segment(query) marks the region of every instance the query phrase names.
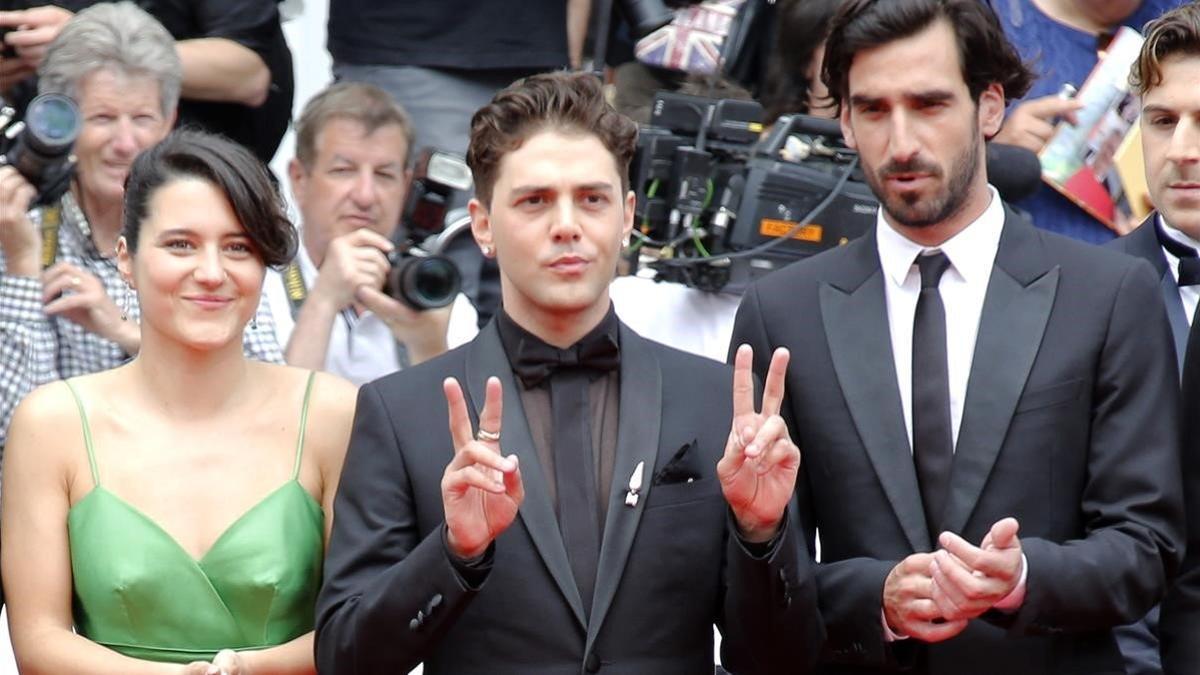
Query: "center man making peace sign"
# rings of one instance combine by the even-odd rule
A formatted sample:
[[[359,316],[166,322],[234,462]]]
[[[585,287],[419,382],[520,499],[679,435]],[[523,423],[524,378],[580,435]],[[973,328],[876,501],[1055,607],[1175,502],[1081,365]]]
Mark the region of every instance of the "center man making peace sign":
[[[823,637],[811,567],[791,500],[801,456],[779,415],[788,352],[774,354],[760,412],[754,408],[750,348],[739,351],[732,376],[729,368],[643,339],[617,321],[607,294],[622,243],[631,231],[634,205],[626,171],[636,143],[636,126],[607,106],[594,76],[561,73],[528,78],[503,91],[474,117],[468,161],[474,174],[473,232],[485,255],[498,257],[504,309],[472,342],[441,357],[365,386],[360,392],[354,430],[337,499],[324,588],[318,604],[317,659],[322,674],[404,673],[423,661],[426,673],[654,673],[659,675],[712,673],[712,624],[722,627],[723,665],[733,673],[805,673],[816,660]]]

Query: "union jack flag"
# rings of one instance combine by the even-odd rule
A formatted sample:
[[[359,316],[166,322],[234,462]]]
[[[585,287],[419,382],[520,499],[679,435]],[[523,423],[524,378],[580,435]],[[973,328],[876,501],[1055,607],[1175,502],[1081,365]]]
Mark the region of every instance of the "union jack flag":
[[[707,0],[698,4],[676,10],[675,20],[638,41],[635,46],[635,54],[639,61],[650,65],[698,74],[712,74],[719,70],[722,44],[729,32],[734,19],[745,0]]]

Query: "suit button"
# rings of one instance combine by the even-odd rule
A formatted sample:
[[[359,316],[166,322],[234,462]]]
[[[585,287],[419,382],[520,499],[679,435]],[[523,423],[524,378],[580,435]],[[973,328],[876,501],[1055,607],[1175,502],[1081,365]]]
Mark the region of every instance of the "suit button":
[[[585,670],[590,673],[595,673],[600,671],[601,667],[601,662],[598,656],[593,652],[588,654],[585,660]]]

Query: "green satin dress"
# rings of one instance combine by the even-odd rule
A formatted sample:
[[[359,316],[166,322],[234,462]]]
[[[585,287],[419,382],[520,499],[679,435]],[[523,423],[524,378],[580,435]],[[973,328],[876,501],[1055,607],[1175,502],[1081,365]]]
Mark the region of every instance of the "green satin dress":
[[[212,659],[220,649],[253,650],[285,643],[314,629],[315,602],[321,578],[324,515],[320,505],[297,480],[312,385],[311,374],[305,394],[292,478],[233,522],[198,561],[185,551],[174,538],[144,514],[101,485],[90,433],[81,399],[71,386],[80,413],[94,488],[70,509],[67,522],[74,584],[74,618],[79,634],[130,657],[154,661],[183,663]]]

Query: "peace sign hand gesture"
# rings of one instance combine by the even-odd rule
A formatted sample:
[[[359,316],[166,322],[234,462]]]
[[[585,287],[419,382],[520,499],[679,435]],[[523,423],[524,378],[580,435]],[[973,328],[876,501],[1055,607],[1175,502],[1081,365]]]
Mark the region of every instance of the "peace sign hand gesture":
[[[776,349],[772,357],[764,388],[761,413],[755,411],[751,365],[753,357],[752,347],[742,344],[736,352],[733,379],[733,414],[732,427],[724,454],[716,469],[725,498],[732,510],[744,538],[752,542],[766,542],[774,536],[793,492],[800,461],[800,451],[790,438],[786,425],[780,414],[789,355],[786,348]]]
[[[490,377],[486,384],[485,404],[479,418],[479,434],[473,433],[463,392],[457,380],[448,377],[442,384],[448,405],[449,428],[455,451],[454,457],[445,470],[441,484],[448,543],[452,553],[462,559],[470,559],[481,555],[495,538],[512,523],[523,500],[524,491],[516,455],[502,456],[499,443],[502,414],[502,389],[498,378]]]

